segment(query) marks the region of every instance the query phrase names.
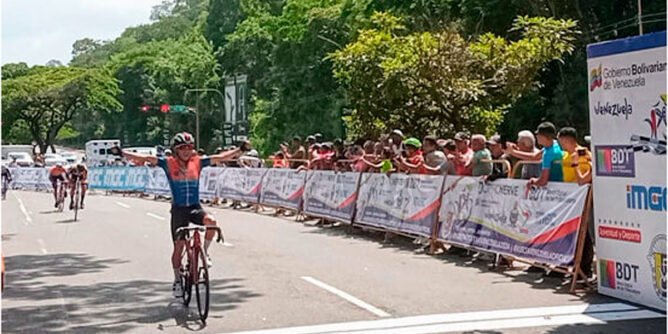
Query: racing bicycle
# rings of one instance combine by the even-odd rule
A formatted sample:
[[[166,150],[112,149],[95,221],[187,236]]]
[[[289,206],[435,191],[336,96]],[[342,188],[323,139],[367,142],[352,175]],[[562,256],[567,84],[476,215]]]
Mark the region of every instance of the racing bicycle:
[[[183,293],[183,301],[186,308],[189,304],[192,296],[192,290],[194,286],[197,301],[198,311],[201,321],[205,323],[208,316],[210,301],[209,302],[210,290],[210,286],[209,275],[205,252],[201,240],[201,234],[210,229],[215,230],[218,236],[217,241],[222,243],[224,239],[221,228],[217,226],[201,226],[192,224],[187,227],[181,227],[176,230],[177,237],[185,236],[186,244],[181,263],[181,285]]]

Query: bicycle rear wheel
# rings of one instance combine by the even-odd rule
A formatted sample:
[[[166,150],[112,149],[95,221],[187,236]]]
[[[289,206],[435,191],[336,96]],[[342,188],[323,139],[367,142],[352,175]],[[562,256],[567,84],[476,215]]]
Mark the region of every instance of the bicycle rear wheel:
[[[199,276],[195,278],[195,288],[197,300],[198,310],[201,320],[205,323],[208,316],[209,308],[209,304],[210,290],[209,281],[208,268],[205,256],[204,249],[200,247],[199,254],[198,268],[197,272]]]
[[[61,181],[59,186],[57,194],[58,196],[58,206],[57,208],[58,212],[62,212],[64,208],[64,204],[65,200],[64,195],[64,186]]]

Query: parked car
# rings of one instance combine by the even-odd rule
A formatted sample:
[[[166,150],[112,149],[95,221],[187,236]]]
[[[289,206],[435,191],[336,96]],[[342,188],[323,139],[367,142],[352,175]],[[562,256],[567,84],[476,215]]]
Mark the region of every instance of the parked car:
[[[58,164],[59,163],[63,166],[69,165],[68,161],[65,159],[61,157],[52,157],[50,158],[45,158],[45,162],[44,166],[47,167],[52,167]]]
[[[7,154],[7,157],[10,162],[10,165],[15,159],[17,164],[17,165],[21,167],[30,167],[34,166],[34,162],[30,155],[30,154],[23,152],[12,152]]]

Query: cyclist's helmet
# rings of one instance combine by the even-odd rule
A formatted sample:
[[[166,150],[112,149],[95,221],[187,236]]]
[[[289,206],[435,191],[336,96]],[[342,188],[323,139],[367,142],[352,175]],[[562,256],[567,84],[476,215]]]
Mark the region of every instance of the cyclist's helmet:
[[[194,145],[195,143],[194,137],[189,133],[187,132],[183,132],[175,135],[172,140],[172,147],[175,148],[182,145]]]
[[[58,162],[54,165],[57,167],[63,167],[63,164],[60,162]]]

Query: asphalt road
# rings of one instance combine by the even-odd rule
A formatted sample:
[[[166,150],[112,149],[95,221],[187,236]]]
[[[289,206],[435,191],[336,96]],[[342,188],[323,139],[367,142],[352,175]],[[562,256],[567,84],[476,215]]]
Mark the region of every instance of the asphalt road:
[[[5,289],[2,295],[2,332],[7,333],[127,333],[221,333],[246,331],[297,333],[666,333],[666,319],[664,314],[595,294],[571,295],[558,279],[540,279],[540,274],[516,270],[501,272],[489,270],[487,261],[445,254],[430,256],[418,252],[409,239],[397,238],[387,245],[380,233],[350,229],[346,226],[330,227],[314,226],[314,222],[298,223],[294,219],[223,208],[210,209],[225,231],[226,243],[213,245],[210,250],[215,265],[211,268],[211,311],[206,326],[199,321],[195,304],[187,308],[171,296],[172,271],[170,263],[169,204],[161,201],[119,196],[90,196],[78,222],[72,222],[73,212],[54,213],[51,194],[12,190],[2,203],[2,247],[6,265]]]

